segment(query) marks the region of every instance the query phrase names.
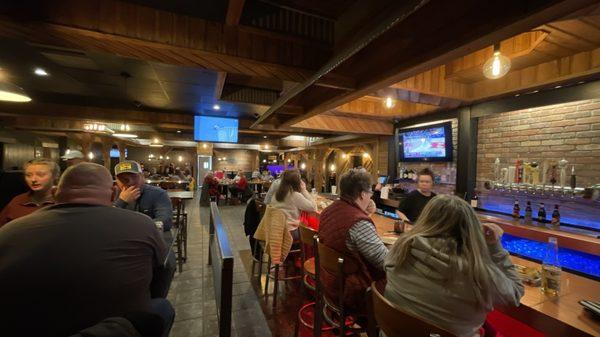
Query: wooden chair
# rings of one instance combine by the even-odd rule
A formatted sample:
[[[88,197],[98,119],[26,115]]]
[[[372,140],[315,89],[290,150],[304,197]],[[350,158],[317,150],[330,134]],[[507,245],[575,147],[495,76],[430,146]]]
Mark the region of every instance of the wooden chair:
[[[317,235],[317,231],[314,230],[301,224],[299,227],[299,233],[301,245],[301,254],[303,270],[303,286],[313,291],[315,290],[315,258],[313,257],[307,259],[307,256],[305,247],[314,247],[314,236]]]
[[[456,337],[456,335],[436,326],[432,323],[417,317],[404,311],[383,297],[382,293],[378,288],[377,282],[373,282],[368,292],[372,301],[372,313],[379,328],[386,336],[403,337]],[[369,335],[373,334],[370,331]]]
[[[294,337],[298,337],[300,326],[307,327],[313,331],[314,336],[321,336],[321,333],[333,330],[333,326],[322,327],[321,321],[320,310],[321,306],[318,305],[320,297],[320,292],[318,292],[317,282],[316,277],[317,273],[316,269],[318,254],[316,251],[314,257],[307,259],[304,245],[315,248],[319,237],[315,230],[302,225],[299,227],[300,233],[300,240],[303,245],[302,249],[303,269],[304,273],[303,286],[315,291],[315,302],[310,302],[304,305],[298,310],[296,323]],[[309,315],[312,310],[312,322],[310,322]],[[310,278],[316,286],[311,285],[309,281]],[[317,325],[319,326],[319,332],[315,330]],[[317,324],[317,319],[319,319],[319,323]],[[307,267],[307,262],[309,262]]]
[[[315,310],[315,327],[314,325],[315,336],[320,336],[323,321],[335,328],[339,329],[339,336],[345,336],[346,332],[361,333],[366,331],[363,327],[359,328],[353,328],[355,320],[352,314],[352,308],[346,308],[344,301],[345,283],[347,276],[358,272],[360,268],[355,259],[326,246],[319,242],[318,237],[316,241],[315,260],[315,276],[317,283],[316,292],[320,295],[317,301],[317,310]],[[337,298],[330,298],[323,290],[323,286],[320,279],[320,267],[336,277],[337,285]]]

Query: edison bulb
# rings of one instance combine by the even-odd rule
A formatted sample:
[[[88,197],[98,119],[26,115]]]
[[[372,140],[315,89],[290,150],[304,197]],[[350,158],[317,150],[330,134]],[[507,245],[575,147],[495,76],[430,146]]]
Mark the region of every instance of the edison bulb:
[[[394,107],[395,106],[395,102],[392,98],[392,97],[389,96],[384,99],[384,104],[385,108],[390,109]]]
[[[503,55],[499,51],[495,51],[493,55],[490,59],[486,61],[483,67],[483,73],[485,77],[491,79],[495,79],[500,78],[507,74],[511,66],[511,62],[509,58]]]

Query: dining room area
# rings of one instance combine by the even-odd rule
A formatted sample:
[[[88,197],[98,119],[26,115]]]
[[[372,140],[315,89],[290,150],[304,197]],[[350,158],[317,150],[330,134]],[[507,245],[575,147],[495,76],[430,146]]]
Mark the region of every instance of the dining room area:
[[[0,5],[0,299],[0,337],[44,337],[334,337],[587,337],[600,335],[600,2],[596,0],[505,0],[501,1],[383,0],[172,0],[21,0]]]

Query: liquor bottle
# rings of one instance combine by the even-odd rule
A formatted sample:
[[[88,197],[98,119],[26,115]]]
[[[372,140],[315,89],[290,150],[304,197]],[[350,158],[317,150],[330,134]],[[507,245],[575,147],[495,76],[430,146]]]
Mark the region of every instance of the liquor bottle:
[[[512,214],[513,218],[514,218],[518,219],[520,216],[520,210],[519,201],[517,200],[515,200],[513,208],[513,212]]]
[[[541,274],[542,278],[542,285],[541,290],[545,293],[552,296],[559,296],[561,285],[560,275],[561,277],[561,266],[558,257],[558,250],[557,239],[554,237],[549,237],[545,256],[542,263],[542,270]]]
[[[529,201],[527,201],[524,218],[524,223],[527,224],[531,224],[532,222],[532,211],[531,202]]]
[[[571,190],[573,194],[575,193],[576,183],[576,177],[574,168],[574,164],[572,167],[570,180],[570,184]]]
[[[542,223],[546,222],[546,212],[544,203],[541,203],[539,207],[538,214],[538,220],[541,224]]]
[[[557,204],[556,203],[552,214],[551,224],[556,227],[560,226],[560,218],[559,205]]]
[[[515,172],[515,182],[517,183],[521,183],[523,179],[523,167],[521,159],[516,161]]]
[[[476,193],[474,193],[472,198],[470,202],[471,206],[471,207],[476,208],[478,207],[478,197]]]

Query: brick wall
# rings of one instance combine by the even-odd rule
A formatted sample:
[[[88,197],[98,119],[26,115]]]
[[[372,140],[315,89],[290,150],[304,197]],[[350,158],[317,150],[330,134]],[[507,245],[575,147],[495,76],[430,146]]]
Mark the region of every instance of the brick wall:
[[[479,127],[477,155],[477,175],[478,187],[484,181],[493,179],[493,164],[496,158],[500,158],[502,166],[514,165],[516,159],[541,162],[548,159],[552,165],[563,157],[575,166],[578,186],[587,186],[600,183],[600,99],[595,99],[507,112],[484,117],[479,119]]]

